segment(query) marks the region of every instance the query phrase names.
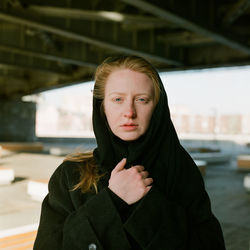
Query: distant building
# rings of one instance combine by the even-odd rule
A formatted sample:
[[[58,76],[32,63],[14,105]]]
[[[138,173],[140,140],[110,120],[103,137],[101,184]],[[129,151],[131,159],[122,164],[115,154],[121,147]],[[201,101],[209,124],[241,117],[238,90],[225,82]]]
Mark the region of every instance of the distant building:
[[[171,106],[171,117],[177,132],[181,134],[208,134],[213,135],[217,134],[232,135],[241,135],[245,134],[250,135],[250,114],[243,115],[241,114],[230,114],[224,115],[226,114],[217,115],[215,114],[211,115],[195,114],[189,109],[184,106]]]
[[[248,115],[242,115],[241,126],[241,130],[242,134],[249,135],[250,135],[250,114]]]
[[[219,118],[219,133],[224,134],[241,134],[242,132],[242,115],[221,115]]]

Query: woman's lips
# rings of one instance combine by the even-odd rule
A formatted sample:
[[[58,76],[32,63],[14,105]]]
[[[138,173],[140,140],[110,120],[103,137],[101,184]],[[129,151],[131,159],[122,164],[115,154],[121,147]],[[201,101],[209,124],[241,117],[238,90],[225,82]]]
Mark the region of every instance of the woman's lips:
[[[127,131],[132,131],[136,129],[137,129],[138,125],[134,124],[125,124],[121,126],[123,127],[122,128]]]

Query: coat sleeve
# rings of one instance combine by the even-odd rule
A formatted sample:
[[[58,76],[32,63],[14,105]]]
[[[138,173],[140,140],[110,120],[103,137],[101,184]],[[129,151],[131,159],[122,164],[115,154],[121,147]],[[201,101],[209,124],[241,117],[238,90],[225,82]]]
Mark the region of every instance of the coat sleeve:
[[[108,193],[107,188],[103,188],[98,194],[82,194],[81,201],[83,202],[78,202],[70,188],[70,175],[65,174],[65,164],[61,164],[52,176],[49,183],[49,193],[43,201],[40,222],[37,235],[34,246],[35,250],[42,249],[50,250],[60,249],[64,250],[73,249],[90,249],[91,244],[95,245],[96,249],[122,249],[127,250],[129,247],[125,234],[122,228],[122,223],[113,203]],[[116,239],[115,241],[109,240],[114,237],[115,234]]]
[[[180,205],[175,202],[167,200],[165,194],[163,193],[154,185],[146,196],[143,198],[138,206],[125,223],[124,227],[127,231],[138,243],[143,249],[151,250],[156,249],[161,249],[162,246],[167,246],[171,249],[200,250],[225,250],[224,242],[222,232],[219,223],[211,212],[211,216],[199,222],[191,219],[189,212]]]

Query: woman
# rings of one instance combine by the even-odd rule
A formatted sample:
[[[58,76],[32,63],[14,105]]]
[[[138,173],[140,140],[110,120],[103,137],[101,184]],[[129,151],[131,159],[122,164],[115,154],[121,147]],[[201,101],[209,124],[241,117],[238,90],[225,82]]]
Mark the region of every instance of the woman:
[[[34,249],[103,249],[112,250],[145,249],[149,250],[164,249],[217,250],[225,249],[222,232],[218,222],[211,210],[209,198],[205,190],[202,178],[196,165],[180,144],[171,120],[165,90],[157,72],[146,60],[133,56],[109,57],[98,67],[95,76],[95,82],[93,102],[93,127],[97,142],[97,148],[92,153],[69,157],[60,165],[52,176],[49,183],[49,193],[43,202],[40,223]]]

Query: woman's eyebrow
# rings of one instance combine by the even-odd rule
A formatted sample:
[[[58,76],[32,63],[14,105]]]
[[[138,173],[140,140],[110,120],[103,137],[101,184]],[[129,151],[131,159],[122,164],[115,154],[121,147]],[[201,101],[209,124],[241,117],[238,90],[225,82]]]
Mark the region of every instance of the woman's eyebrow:
[[[149,93],[139,93],[135,95],[137,96],[142,95],[151,96],[151,94]]]
[[[120,95],[127,95],[125,93],[119,92],[112,92],[107,95],[115,95],[113,94]]]
[[[117,95],[126,95],[126,93],[120,92],[112,92],[108,94],[108,96],[116,94]],[[150,93],[136,93],[135,96],[143,95],[150,96]]]

